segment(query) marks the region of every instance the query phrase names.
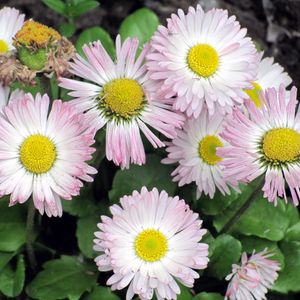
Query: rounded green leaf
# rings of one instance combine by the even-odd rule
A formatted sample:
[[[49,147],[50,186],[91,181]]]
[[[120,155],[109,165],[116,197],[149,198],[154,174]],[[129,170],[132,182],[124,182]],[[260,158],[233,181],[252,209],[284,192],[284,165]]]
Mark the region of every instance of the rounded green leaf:
[[[0,251],[8,252],[12,252],[18,250],[26,241],[26,206],[17,205],[12,207],[8,207],[8,203],[7,198],[2,198],[4,199],[0,199]]]
[[[15,271],[14,269],[11,265],[11,264],[6,265],[6,267],[1,271],[0,276],[0,291],[5,295],[8,297],[15,297],[19,296],[23,289],[25,280],[25,267],[23,255],[19,255],[17,261]]]
[[[151,39],[152,35],[156,30],[159,24],[159,20],[157,16],[154,12],[147,8],[141,8],[130,15],[123,21],[121,25],[119,30],[122,40],[124,40],[128,37],[137,37],[140,42],[140,46],[142,46]]]
[[[285,204],[283,200],[278,199],[278,205],[275,207],[273,203],[269,203],[266,199],[259,195],[254,201],[250,207],[246,210],[232,228],[232,232],[250,236],[252,235],[274,241],[278,241],[283,239],[288,228],[292,224],[298,219],[298,212],[296,208],[290,204]],[[216,229],[220,231],[228,221],[232,218],[235,213],[244,203],[248,199],[242,195],[238,199],[231,204],[224,212],[216,217],[213,222]]]
[[[272,288],[272,290],[282,293],[296,292],[300,292],[300,242],[293,242],[283,241],[280,247],[283,254],[285,258],[285,268],[279,273],[279,277]]]
[[[212,245],[211,244],[212,250],[212,256],[210,257],[210,261],[208,265],[208,270],[209,274],[219,279],[222,279],[231,272],[232,264],[237,263],[240,259],[242,247],[240,241],[239,241],[230,235],[224,234],[217,237]]]
[[[106,287],[99,286],[95,287],[93,291],[82,300],[120,300],[120,298],[112,292],[110,288]]]
[[[143,186],[145,186],[150,190],[155,187],[160,191],[165,190],[170,196],[174,195],[177,185],[177,184],[171,181],[170,175],[172,171],[172,167],[170,166],[161,164],[161,158],[155,155],[148,155],[147,158],[146,164],[142,166],[133,165],[127,170],[119,170],[116,174],[114,178],[112,188],[109,193],[109,197],[111,201],[117,203],[122,196],[126,195],[130,195],[135,190],[140,191]]]
[[[298,222],[289,228],[288,229],[287,231],[284,239],[287,241],[296,241],[300,242],[300,221],[298,221]]]
[[[88,29],[87,29],[81,33],[77,40],[76,44],[76,48],[79,54],[84,57],[85,56],[83,51],[82,48],[85,44],[96,41],[100,40],[103,46],[112,58],[116,57],[115,56],[115,50],[114,43],[110,36],[103,28],[99,27],[93,27]]]
[[[75,257],[69,256],[63,256],[59,259],[57,259],[46,262],[43,266],[44,270],[39,273],[27,287],[26,291],[29,296],[34,299],[47,300],[55,300],[68,298],[74,300],[79,299],[84,292],[89,291],[96,285],[97,275],[97,270],[93,264],[84,263]]]
[[[209,293],[203,292],[199,294],[194,297],[193,300],[223,300],[224,298],[225,297],[217,293]]]
[[[77,221],[77,225],[76,236],[78,241],[78,245],[80,250],[86,257],[90,258],[94,258],[97,254],[94,252],[93,247],[94,232],[98,230],[97,225],[100,221],[100,217],[101,213],[99,209],[99,212],[95,214],[89,215],[86,216],[81,218]]]
[[[222,195],[218,190],[215,194],[213,199],[212,199],[208,196],[204,195],[199,199],[197,207],[205,214],[214,216],[220,213],[226,209],[231,203],[239,198],[241,193],[239,193],[231,188],[231,194],[229,195]],[[242,184],[240,188],[243,193],[244,196],[252,190]]]

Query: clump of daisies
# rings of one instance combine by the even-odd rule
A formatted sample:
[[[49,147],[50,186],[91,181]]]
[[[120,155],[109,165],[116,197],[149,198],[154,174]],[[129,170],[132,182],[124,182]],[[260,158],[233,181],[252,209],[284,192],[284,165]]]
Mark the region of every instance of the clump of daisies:
[[[226,280],[230,281],[225,296],[225,300],[242,300],[249,299],[258,300],[267,299],[265,296],[268,290],[273,284],[276,280],[278,276],[278,272],[280,269],[280,265],[276,260],[270,259],[274,254],[265,249],[264,251],[257,253],[254,251],[252,255],[248,258],[246,253],[243,253],[241,263],[241,265],[234,264],[232,267],[232,273],[227,276]]]
[[[180,292],[180,288],[177,281],[189,287],[193,287],[194,281],[200,275],[193,269],[206,269],[208,261],[208,245],[200,242],[206,230],[201,228],[202,222],[197,214],[190,210],[189,206],[177,196],[172,198],[164,191],[160,192],[155,188],[150,192],[144,186],[140,192],[134,191],[132,195],[122,197],[119,205],[110,206],[112,217],[102,216],[98,226],[100,230],[95,233],[95,250],[102,253],[95,260],[100,271],[108,271],[112,270],[114,274],[108,279],[107,284],[111,286],[112,290],[120,290],[128,286],[126,299],[131,300],[136,293],[142,300],[152,299],[154,293],[159,300],[166,299],[175,299]]]
[[[122,168],[128,168],[131,163],[140,165],[145,163],[146,157],[140,131],[155,148],[166,146],[150,128],[161,133],[168,138],[173,138],[176,134],[176,129],[182,125],[184,119],[180,114],[173,112],[171,106],[167,100],[158,96],[156,83],[152,80],[144,62],[146,56],[149,51],[149,45],[145,45],[139,56],[136,55],[139,43],[138,39],[127,38],[122,45],[120,36],[116,37],[116,58],[114,62],[99,41],[83,47],[87,60],[78,55],[70,65],[70,72],[90,82],[85,82],[73,79],[60,78],[60,86],[70,90],[69,96],[75,97],[72,103],[79,112],[94,111],[98,113],[98,119],[91,125],[98,129],[106,126],[106,157]]]

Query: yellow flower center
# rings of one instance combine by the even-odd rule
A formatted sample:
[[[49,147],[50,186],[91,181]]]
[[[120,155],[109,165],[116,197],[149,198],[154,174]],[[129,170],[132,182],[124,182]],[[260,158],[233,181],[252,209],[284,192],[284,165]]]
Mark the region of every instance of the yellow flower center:
[[[103,87],[103,91],[101,97],[108,108],[113,112],[123,117],[127,117],[133,114],[142,107],[144,97],[144,93],[142,88],[140,84],[136,80],[125,78],[121,78],[119,79],[115,79],[108,83]]]
[[[36,135],[32,135],[25,139],[20,148],[20,160],[23,165],[29,172],[39,174],[45,173],[49,171],[53,165],[57,155],[55,146],[53,142],[47,137],[39,134],[34,134]]]
[[[5,54],[7,51],[8,53],[9,47],[6,41],[1,39],[0,40],[0,54]]]
[[[165,256],[168,249],[168,243],[166,238],[160,231],[152,229],[148,229],[143,231],[136,237],[134,246],[136,254],[143,260],[149,262],[153,262],[158,261]]]
[[[254,103],[260,109],[262,104],[260,98],[259,100],[259,95],[262,90],[262,87],[256,82],[252,82],[252,84],[254,88],[250,90],[244,90],[244,91]]]
[[[224,146],[222,142],[217,136],[211,135],[207,135],[199,142],[198,151],[200,158],[206,163],[210,165],[215,165],[222,160],[222,158],[216,155],[216,148],[218,147],[222,147]]]
[[[263,146],[262,146],[265,157],[268,160],[276,163],[280,162],[284,163],[285,162],[290,162],[298,158],[300,153],[300,134],[293,129],[287,128],[277,128],[271,130],[267,132],[263,139]]]
[[[190,49],[188,54],[187,57],[187,63],[189,67],[193,72],[202,77],[207,78],[214,74],[217,70],[219,66],[219,57],[217,52],[214,48],[207,44],[197,44]]]
[[[61,39],[61,35],[55,30],[47,26],[32,20],[29,20],[24,23],[23,27],[19,30],[15,36],[15,43],[14,41],[15,46],[18,46],[19,44],[23,46],[32,46],[34,45],[40,47],[46,47],[50,42],[59,40]]]

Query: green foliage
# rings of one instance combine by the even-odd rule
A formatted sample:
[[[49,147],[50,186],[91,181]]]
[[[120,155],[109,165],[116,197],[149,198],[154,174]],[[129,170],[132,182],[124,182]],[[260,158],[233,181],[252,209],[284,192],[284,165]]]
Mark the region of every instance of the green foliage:
[[[26,211],[23,206],[17,205],[13,207],[8,207],[8,203],[7,198],[3,198],[5,199],[0,199],[0,251],[8,252],[12,252],[17,250],[25,243],[26,239],[26,226],[25,222],[26,218]]]
[[[70,256],[61,256],[61,258],[46,262],[43,266],[44,270],[39,273],[27,287],[27,294],[34,299],[47,300],[66,299],[75,300],[80,299],[81,295],[86,291],[90,291],[96,285],[97,275],[97,271],[94,265],[84,262],[80,259]]]
[[[193,298],[192,293],[191,295],[190,289],[185,286],[184,286],[181,284],[179,284],[180,288],[180,295],[177,296],[177,300],[192,300]]]
[[[73,20],[93,9],[99,6],[99,2],[98,1],[88,0],[64,0],[66,1],[58,0],[42,0],[44,4],[45,4],[50,8],[59,14],[60,14],[65,17]]]
[[[300,292],[300,280],[299,282],[300,274],[300,241],[297,242],[293,241],[283,241],[280,246],[282,252],[285,257],[285,267],[280,274],[280,275],[272,289],[279,292],[283,293],[294,292]]]
[[[146,8],[141,8],[125,18],[125,20],[121,23],[120,30],[119,30],[122,40],[124,40],[128,37],[137,37],[140,42],[140,48],[149,41],[153,34],[156,30],[159,24],[159,20],[156,14],[152,11]]]
[[[219,279],[223,279],[226,275],[230,273],[232,264],[238,262],[240,258],[242,249],[240,241],[231,236],[227,234],[222,234],[217,237],[212,245],[212,256],[210,257],[210,261],[208,266],[209,274]]]
[[[106,287],[98,286],[96,287],[95,287],[93,291],[82,300],[122,300],[112,292],[110,288]]]
[[[253,235],[270,240],[275,241],[282,240],[291,223],[297,220],[298,216],[298,212],[296,208],[289,204],[286,204],[279,199],[277,207],[269,203],[266,199],[259,195],[254,202],[240,218],[236,223],[232,229],[233,232],[248,235]],[[241,196],[235,201],[221,214],[216,217],[213,223],[216,229],[220,231],[223,227],[247,199],[242,193]]]
[[[77,222],[77,227],[76,234],[78,241],[78,245],[80,250],[85,256],[89,258],[93,258],[97,256],[93,250],[93,239],[95,238],[94,233],[94,232],[98,230],[97,225],[100,221],[100,211],[96,212],[97,213],[80,218]]]
[[[19,255],[17,260],[15,269],[10,265],[12,264],[7,264],[4,269],[0,272],[0,291],[5,295],[8,297],[14,297],[19,296],[23,289],[24,284],[25,280],[25,267],[23,255]]]
[[[217,293],[209,293],[203,292],[199,294],[192,299],[195,300],[223,300],[224,298],[223,296]]]
[[[85,57],[85,55],[82,49],[82,47],[86,44],[90,44],[88,43],[96,41],[100,40],[103,46],[112,58],[116,57],[115,56],[115,50],[114,43],[111,37],[110,36],[103,28],[99,27],[93,27],[88,29],[87,29],[81,33],[76,42],[76,48],[78,52],[81,56]]]
[[[76,28],[75,24],[71,23],[63,23],[59,25],[59,30],[61,34],[62,35],[66,37],[70,37],[76,32]]]
[[[214,216],[219,214],[223,211],[233,202],[237,200],[241,197],[240,193],[232,189],[230,195],[222,195],[218,190],[216,193],[213,199],[212,199],[208,196],[204,195],[199,199],[197,207],[204,213],[208,215]],[[243,193],[244,196],[251,193],[251,189],[248,189],[247,186],[241,186],[240,188]]]
[[[160,164],[161,158],[155,155],[148,155],[146,164],[142,166],[133,165],[127,170],[119,170],[116,174],[114,178],[112,188],[109,193],[109,197],[112,202],[117,203],[122,196],[126,195],[130,195],[135,190],[139,190],[145,185],[149,190],[156,186],[159,191],[164,190],[170,195],[174,195],[176,188],[176,183],[172,182],[170,176],[172,170],[171,166]]]

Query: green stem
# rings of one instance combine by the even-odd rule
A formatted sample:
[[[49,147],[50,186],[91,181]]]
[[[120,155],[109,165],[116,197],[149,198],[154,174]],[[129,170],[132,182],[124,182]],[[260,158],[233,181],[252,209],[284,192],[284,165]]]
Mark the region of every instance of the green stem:
[[[254,202],[257,197],[262,191],[263,182],[261,182],[257,185],[259,186],[253,191],[249,197],[245,202],[236,212],[232,217],[233,218],[229,219],[227,223],[225,224],[220,232],[220,234],[223,234],[229,232],[232,228],[239,220],[241,217]]]
[[[30,266],[34,272],[37,266],[37,262],[36,259],[33,245],[34,241],[34,222],[36,209],[35,208],[32,199],[29,203],[27,215],[26,228],[27,235],[26,244],[26,249]]]

